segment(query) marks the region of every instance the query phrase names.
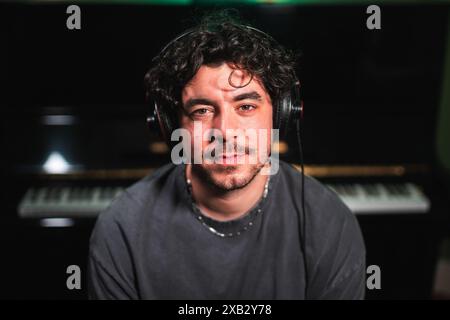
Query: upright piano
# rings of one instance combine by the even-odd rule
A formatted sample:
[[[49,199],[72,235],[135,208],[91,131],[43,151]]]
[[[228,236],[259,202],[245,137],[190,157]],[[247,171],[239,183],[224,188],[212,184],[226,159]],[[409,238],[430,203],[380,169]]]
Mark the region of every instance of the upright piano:
[[[149,134],[144,121],[149,110],[144,100],[143,77],[153,57],[163,45],[189,25],[188,19],[197,8],[186,6],[112,5],[86,4],[82,6],[82,30],[72,32],[65,27],[65,7],[61,4],[32,5],[24,4],[2,4],[0,8],[1,36],[7,43],[0,55],[0,65],[8,72],[0,74],[2,87],[7,89],[1,94],[3,210],[0,219],[2,289],[0,298],[78,299],[87,297],[86,268],[89,238],[98,213],[126,188],[170,160],[168,149],[160,139]],[[449,208],[437,163],[435,145],[436,120],[440,99],[448,14],[447,7],[430,5],[382,6],[382,30],[368,30],[365,26],[365,6],[243,6],[240,12],[258,27],[270,33],[283,44],[301,52],[298,74],[302,84],[305,108],[302,136],[306,173],[318,179],[337,193],[358,218],[367,247],[367,265],[378,265],[381,271],[381,290],[367,290],[367,299],[430,299],[439,245],[449,223]],[[280,158],[299,167],[299,150],[293,133],[280,143]],[[68,290],[66,286],[68,265],[79,265],[82,271],[82,290]]]

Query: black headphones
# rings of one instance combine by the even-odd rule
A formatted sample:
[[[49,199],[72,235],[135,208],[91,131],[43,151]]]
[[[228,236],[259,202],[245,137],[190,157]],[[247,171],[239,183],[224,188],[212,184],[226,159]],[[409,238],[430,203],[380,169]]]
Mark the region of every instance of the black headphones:
[[[273,111],[273,129],[279,129],[279,138],[285,138],[289,129],[293,127],[297,120],[302,120],[303,116],[303,102],[301,96],[300,83],[296,78],[295,82],[290,91],[285,93],[276,101],[272,101]],[[151,132],[156,134],[159,133],[170,146],[171,142],[170,138],[173,131],[179,127],[178,122],[177,115],[166,111],[175,109],[170,107],[161,105],[149,95],[147,97],[150,108],[150,113],[147,119],[147,124]],[[167,44],[155,58],[163,55],[166,50],[173,44],[180,39],[195,32],[195,29],[189,29],[175,38]],[[249,26],[241,25],[240,27],[252,30],[257,32],[274,42],[276,41],[271,36],[260,30]]]
[[[308,288],[309,284],[305,245],[306,222],[305,205],[305,194],[304,190],[305,182],[302,144],[300,136],[304,110],[300,83],[296,77],[295,82],[290,91],[285,93],[277,101],[272,101],[273,111],[273,129],[279,129],[279,138],[285,138],[289,129],[295,126],[297,139],[299,147],[301,172],[301,179],[302,217],[302,221],[299,217],[300,245],[304,255],[305,285],[305,298],[307,298]],[[157,103],[157,101],[147,94],[148,103],[150,104],[150,114],[147,118],[147,124],[151,132],[161,134],[168,145],[171,145],[171,135],[173,131],[179,127],[178,123],[177,114],[167,112],[167,110],[175,110],[169,106],[163,106]],[[196,31],[195,29],[189,29],[169,42],[153,60],[157,57],[163,55],[167,48],[180,39]],[[257,32],[266,37],[271,41],[276,42],[271,36],[260,30],[249,26],[241,25],[240,27],[249,29]]]

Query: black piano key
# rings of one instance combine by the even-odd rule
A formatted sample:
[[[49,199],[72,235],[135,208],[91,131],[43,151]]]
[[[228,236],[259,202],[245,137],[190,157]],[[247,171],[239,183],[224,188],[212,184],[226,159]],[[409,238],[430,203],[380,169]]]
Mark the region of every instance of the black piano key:
[[[401,194],[396,186],[392,184],[386,184],[385,187],[388,192],[388,195],[391,196],[400,196]]]
[[[56,187],[51,189],[50,194],[49,196],[51,201],[57,201],[61,200],[61,196],[62,190],[63,189],[59,188]]]
[[[395,194],[395,189],[390,185],[387,184],[385,185],[384,186],[389,196],[394,196]]]
[[[77,201],[79,200],[80,188],[76,187],[71,189],[70,189],[68,197],[68,201]]]
[[[347,185],[343,185],[344,188],[347,195],[347,196],[351,196],[353,197],[357,196],[357,190],[356,190],[355,186],[348,184]]]
[[[35,189],[33,188],[29,190],[29,201],[32,202],[36,202],[38,198],[39,193],[38,190],[38,189]]]
[[[80,193],[80,199],[84,201],[88,201],[92,198],[92,194],[90,189],[86,187],[82,188],[82,189]]]
[[[380,196],[380,193],[376,185],[368,184],[363,184],[362,187],[367,195],[375,197],[378,196]]]
[[[100,197],[103,200],[108,200],[112,198],[113,190],[113,188],[111,187],[106,187],[101,190]]]
[[[51,199],[51,193],[53,188],[48,188],[50,189],[46,189],[44,192],[42,200],[43,199],[45,201],[50,201]]]
[[[409,189],[405,186],[407,185],[401,184],[396,184],[395,186],[399,195],[404,196],[409,196],[410,194]]]

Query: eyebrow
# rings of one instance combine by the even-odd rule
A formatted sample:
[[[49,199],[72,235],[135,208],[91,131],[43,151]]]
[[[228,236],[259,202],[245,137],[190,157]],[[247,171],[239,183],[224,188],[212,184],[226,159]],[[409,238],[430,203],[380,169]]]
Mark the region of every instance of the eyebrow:
[[[217,104],[211,100],[204,98],[191,98],[186,101],[186,102],[184,106],[185,109],[188,109],[196,105],[207,105],[214,106]],[[262,99],[261,95],[256,92],[257,91],[251,91],[253,92],[244,93],[233,97],[233,101],[239,101],[248,99],[261,101]]]
[[[261,95],[256,92],[257,91],[253,91],[251,92],[245,93],[238,95],[233,98],[234,101],[238,101],[248,99],[261,101],[262,99]]]

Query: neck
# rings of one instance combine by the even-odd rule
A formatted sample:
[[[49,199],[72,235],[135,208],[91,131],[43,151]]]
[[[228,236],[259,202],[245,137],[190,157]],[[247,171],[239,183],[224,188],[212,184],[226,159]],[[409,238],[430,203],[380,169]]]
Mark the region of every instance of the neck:
[[[186,177],[191,181],[192,191],[192,195],[201,211],[207,216],[218,221],[226,221],[236,219],[242,216],[253,207],[254,207],[263,195],[269,176],[258,173],[251,182],[242,188],[228,191],[219,190],[215,188],[211,188],[205,180],[193,172],[191,164],[186,165]]]

